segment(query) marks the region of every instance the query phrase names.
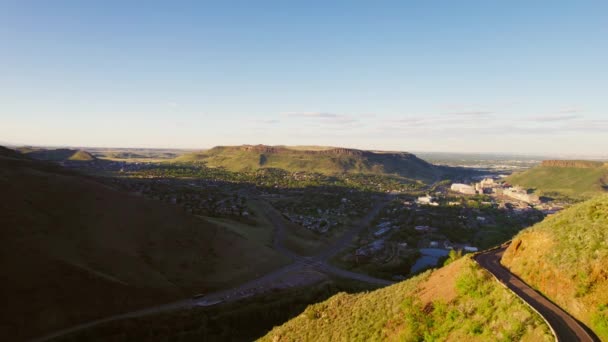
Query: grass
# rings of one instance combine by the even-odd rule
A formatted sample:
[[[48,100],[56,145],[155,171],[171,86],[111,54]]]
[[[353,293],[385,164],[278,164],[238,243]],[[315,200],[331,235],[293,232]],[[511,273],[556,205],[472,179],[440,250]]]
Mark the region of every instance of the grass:
[[[517,173],[507,178],[507,182],[529,188],[535,188],[543,195],[551,197],[567,197],[575,199],[586,199],[605,192],[608,179],[608,167],[604,166],[585,168],[538,166],[521,173]]]
[[[608,196],[604,195],[592,199],[565,210],[518,234],[503,258],[503,263],[528,283],[532,285],[575,317],[589,326],[602,339],[608,342],[608,313],[606,309],[608,305],[608,233]]]
[[[269,247],[255,241],[248,240],[226,228],[188,214],[178,207],[117,191],[95,180],[44,162],[4,158],[0,158],[0,240],[2,244],[0,263],[2,274],[1,293],[6,294],[0,319],[0,335],[15,340],[22,340],[86,321],[190,296],[196,293],[210,291],[238,284],[283,265],[286,260]]]
[[[91,161],[96,159],[95,157],[88,152],[87,151],[79,150],[69,157],[68,160],[75,161]]]
[[[368,293],[354,294],[340,293],[323,302],[309,306],[303,313],[281,326],[276,327],[260,340],[264,341],[401,341],[442,340],[452,341],[523,340],[534,341],[553,340],[549,330],[542,320],[507,290],[495,282],[486,271],[479,268],[469,257],[460,259],[441,269],[427,272],[395,285]]]

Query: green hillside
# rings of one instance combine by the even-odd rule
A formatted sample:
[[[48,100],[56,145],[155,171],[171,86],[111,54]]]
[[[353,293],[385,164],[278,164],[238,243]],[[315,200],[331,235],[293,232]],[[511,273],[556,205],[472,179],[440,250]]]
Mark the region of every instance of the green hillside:
[[[526,171],[512,175],[505,180],[509,183],[537,189],[542,195],[551,196],[564,196],[577,199],[585,199],[605,192],[608,188],[608,165],[596,162],[572,161],[545,161],[541,165]]]
[[[467,341],[550,341],[554,339],[542,319],[506,289],[493,280],[489,274],[467,256],[431,273],[431,271],[395,285],[368,293],[354,294],[338,294],[323,302],[309,306],[303,313],[269,332],[261,341]]]
[[[204,151],[182,155],[174,160],[180,162],[203,162],[210,167],[223,167],[231,171],[238,171],[253,170],[261,168],[277,168],[292,171],[301,171],[316,172],[326,174],[355,173],[378,174],[392,174],[414,179],[429,181],[434,179],[441,173],[441,169],[426,162],[409,153],[389,153],[365,151],[341,148],[325,148],[315,147],[307,150],[300,147],[294,149],[286,147],[258,145],[254,146],[246,145],[236,146],[217,147]]]
[[[608,342],[608,196],[604,195],[584,202],[546,219],[542,222],[524,231],[517,235],[503,257],[503,263],[524,280],[536,288],[575,317],[592,328],[597,335]]]
[[[118,191],[89,177],[40,161],[0,157],[0,228],[2,281],[0,287],[3,308],[0,315],[0,335],[10,340],[21,340],[90,320],[191,296],[195,294],[235,285],[282,265],[286,261],[263,243],[246,240],[238,234],[186,213],[178,207]]]

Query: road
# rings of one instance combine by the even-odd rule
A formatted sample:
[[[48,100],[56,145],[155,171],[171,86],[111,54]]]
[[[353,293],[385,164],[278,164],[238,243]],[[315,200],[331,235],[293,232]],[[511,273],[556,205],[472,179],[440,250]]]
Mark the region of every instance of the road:
[[[502,247],[477,254],[475,258],[478,264],[493,274],[500,281],[540,313],[552,327],[559,341],[599,341],[599,339],[583,325],[555,304],[534,290],[519,278],[511,273],[499,263],[507,246]]]
[[[46,341],[102,324],[123,319],[138,317],[180,309],[186,309],[201,306],[210,306],[225,302],[238,300],[267,292],[274,288],[283,287],[301,286],[313,283],[319,280],[318,272],[383,286],[391,285],[393,282],[342,269],[329,264],[328,259],[336,255],[349,246],[353,238],[359,234],[388,203],[391,197],[388,196],[377,201],[367,215],[360,220],[331,245],[317,255],[310,257],[300,256],[283,246],[283,242],[285,231],[285,222],[281,214],[269,205],[265,206],[264,214],[274,227],[273,246],[275,250],[291,259],[292,263],[236,287],[207,294],[203,297],[198,299],[190,298],[163,305],[153,307],[113,316],[89,322],[58,331],[32,341]]]

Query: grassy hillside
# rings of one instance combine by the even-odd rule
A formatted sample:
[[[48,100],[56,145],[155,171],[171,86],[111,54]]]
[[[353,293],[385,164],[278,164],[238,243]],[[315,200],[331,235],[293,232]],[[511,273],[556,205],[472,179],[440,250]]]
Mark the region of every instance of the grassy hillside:
[[[72,161],[91,161],[96,159],[93,155],[88,152],[83,150],[63,149],[32,149],[24,148],[19,151],[30,158],[39,160],[48,161],[52,161],[56,162],[69,160]]]
[[[0,227],[2,281],[0,291],[3,295],[3,309],[0,315],[0,336],[18,340],[105,316],[190,296],[194,294],[237,284],[283,264],[284,260],[268,247],[201,219],[187,214],[177,207],[117,191],[92,179],[44,162],[0,157]]]
[[[78,151],[71,155],[68,159],[68,160],[75,161],[91,161],[96,159],[95,157],[88,152],[87,151],[79,150]]]
[[[556,161],[546,161],[541,165],[521,173],[514,174],[505,180],[510,183],[523,186],[529,188],[535,188],[541,192],[541,194],[549,196],[564,196],[577,199],[582,199],[591,197],[606,191],[608,184],[608,165],[595,162],[590,162],[562,161],[561,164]]]
[[[317,172],[325,174],[337,174],[346,172],[376,174],[391,174],[419,180],[433,180],[439,173],[439,168],[432,165],[408,153],[382,153],[350,149],[336,148],[323,149],[316,147],[307,150],[300,147],[295,149],[286,147],[257,145],[253,146],[239,146],[217,147],[206,151],[196,153],[186,154],[175,159],[180,162],[204,162],[210,167],[223,167],[232,171],[254,170],[260,168],[278,168],[290,171],[302,171]]]
[[[269,332],[262,340],[267,341],[417,341],[423,340],[474,341],[504,340],[551,341],[552,336],[543,321],[507,290],[492,279],[488,273],[480,268],[470,258],[463,258],[433,272],[428,272],[398,284],[372,292],[352,295],[341,293],[325,301],[308,307],[302,314]]]
[[[608,340],[608,196],[601,196],[572,207],[547,219],[517,235],[503,257],[503,263],[528,283],[535,287],[578,319],[588,325],[604,340]]]

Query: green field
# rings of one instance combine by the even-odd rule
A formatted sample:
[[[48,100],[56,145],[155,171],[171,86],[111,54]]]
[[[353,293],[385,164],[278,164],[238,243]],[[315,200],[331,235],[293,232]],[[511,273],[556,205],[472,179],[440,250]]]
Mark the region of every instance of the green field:
[[[505,180],[514,185],[520,185],[527,188],[533,188],[539,191],[541,195],[548,196],[567,197],[575,199],[585,199],[606,192],[608,181],[608,166],[587,168],[565,167],[538,166],[524,172],[513,174]]]

